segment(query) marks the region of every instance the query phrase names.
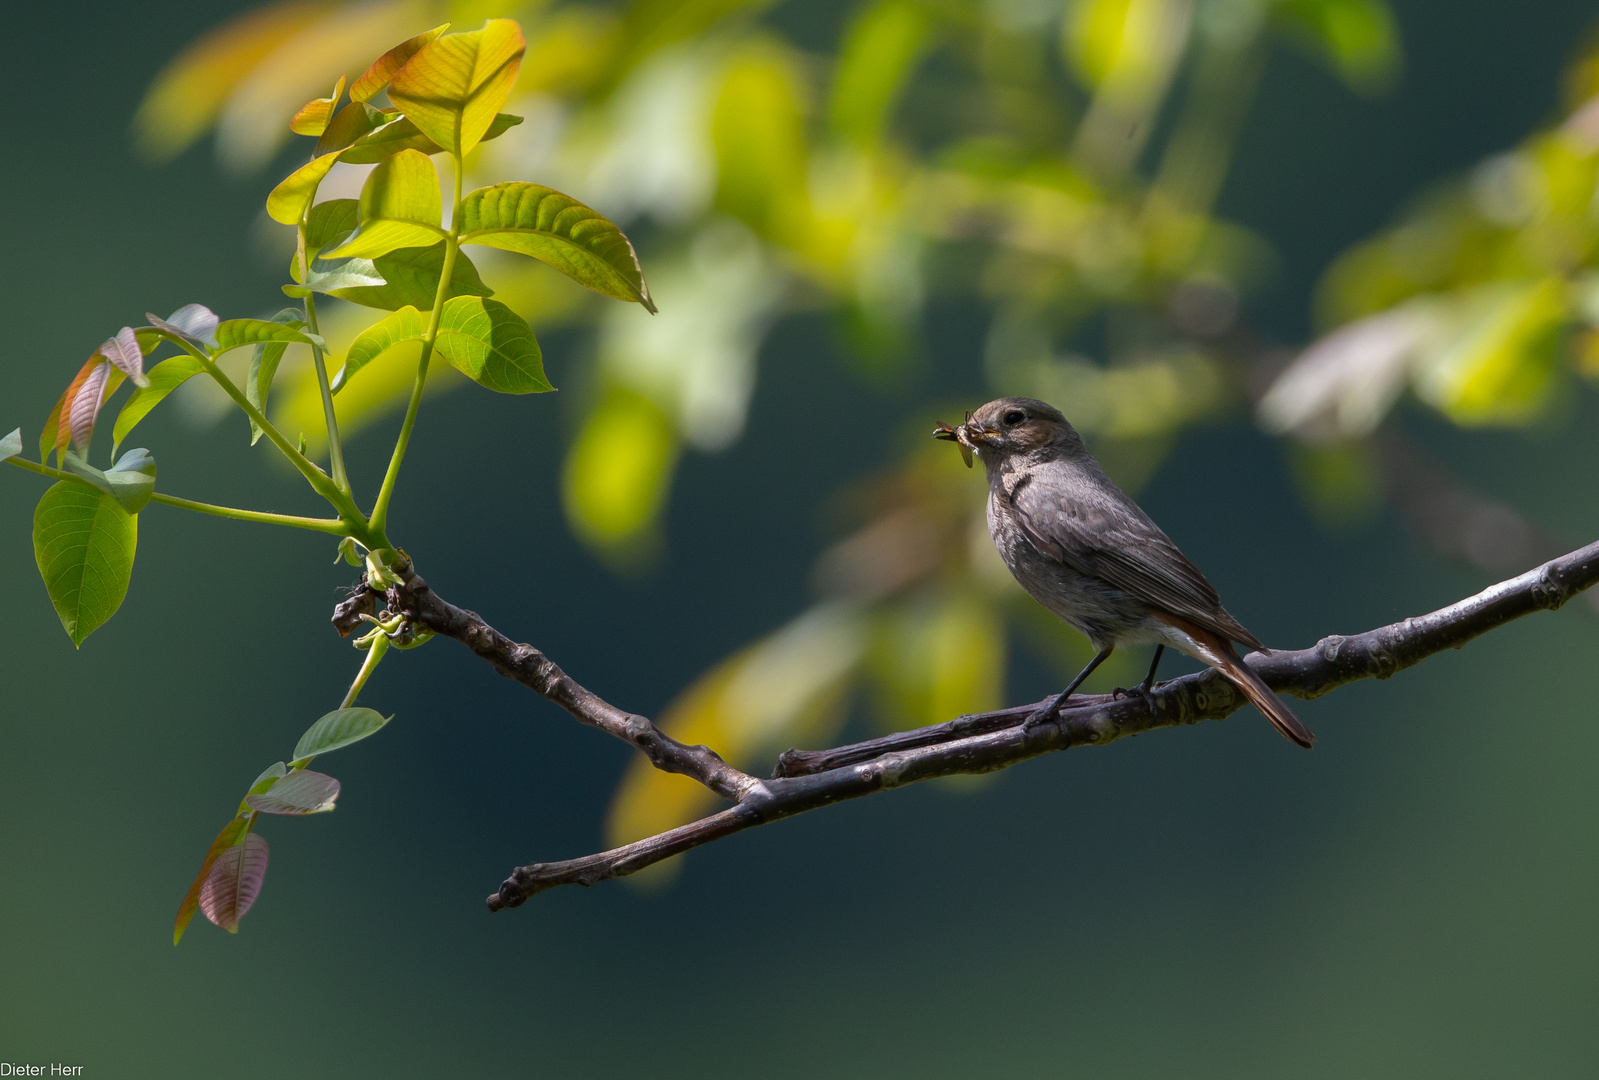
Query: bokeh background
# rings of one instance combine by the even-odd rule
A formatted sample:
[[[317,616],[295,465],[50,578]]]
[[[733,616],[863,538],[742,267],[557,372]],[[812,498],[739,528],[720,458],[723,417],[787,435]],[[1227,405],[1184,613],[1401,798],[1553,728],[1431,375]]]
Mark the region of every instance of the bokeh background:
[[[454,11],[458,24],[515,13],[560,79],[521,88],[528,121],[483,175],[550,182],[622,220],[637,241],[667,329],[651,340],[636,306],[584,307],[545,277],[506,274],[501,292],[538,325],[556,394],[519,400],[460,386],[428,401],[393,516],[393,532],[442,594],[545,650],[600,694],[747,757],[1043,696],[1084,654],[996,582],[968,539],[982,483],[924,433],[1003,388],[1039,392],[1063,405],[1258,636],[1288,648],[1432,609],[1599,533],[1588,311],[1595,135],[1584,49],[1599,9],[1578,3],[1396,3],[1279,5],[1151,3],[1035,5],[695,5]],[[322,538],[148,510],[124,610],[75,653],[34,573],[28,525],[38,480],[11,469],[0,481],[1,563],[9,616],[0,632],[0,1060],[84,1064],[86,1077],[418,1076],[515,1069],[533,1074],[770,1075],[1589,1076],[1599,1052],[1592,656],[1599,620],[1586,603],[1530,619],[1384,683],[1354,685],[1299,710],[1322,742],[1297,754],[1253,714],[1033,762],[984,781],[936,783],[827,810],[715,844],[650,882],[558,891],[491,918],[481,901],[517,863],[579,855],[694,807],[630,768],[629,752],[502,679],[450,641],[390,657],[362,700],[398,718],[377,737],[324,762],[345,784],[336,814],[264,824],[274,854],[264,896],[234,938],[199,922],[174,950],[169,921],[207,843],[249,782],[342,694],[359,658],[325,623],[350,573]],[[134,110],[174,56],[245,6],[151,3],[20,9],[4,41],[7,378],[0,424],[33,433],[84,354],[117,326],[197,300],[228,316],[271,312],[284,258],[258,207],[297,155],[235,100],[220,142],[137,146]],[[195,395],[144,422],[167,492],[311,513],[299,481],[248,445],[247,424]],[[376,390],[350,408],[352,477],[374,489],[395,421]],[[754,659],[783,687],[821,658],[759,733],[742,729],[725,693]],[[400,27],[356,49],[349,73],[399,37],[442,21],[432,8],[370,4],[319,14]],[[840,91],[849,55],[869,74],[909,57],[897,98],[869,79]],[[711,140],[685,164],[673,121]],[[299,385],[287,367],[278,408],[292,418]],[[1138,656],[1101,682],[1136,678]]]

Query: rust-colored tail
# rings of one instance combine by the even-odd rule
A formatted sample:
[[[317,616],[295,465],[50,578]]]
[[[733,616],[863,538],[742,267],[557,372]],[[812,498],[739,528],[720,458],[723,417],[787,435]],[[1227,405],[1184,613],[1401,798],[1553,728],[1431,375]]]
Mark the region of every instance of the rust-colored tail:
[[[1221,672],[1276,728],[1284,737],[1304,748],[1312,748],[1316,738],[1290,709],[1238,655],[1229,641],[1184,619],[1162,612],[1156,616],[1187,635],[1197,647],[1190,653]]]

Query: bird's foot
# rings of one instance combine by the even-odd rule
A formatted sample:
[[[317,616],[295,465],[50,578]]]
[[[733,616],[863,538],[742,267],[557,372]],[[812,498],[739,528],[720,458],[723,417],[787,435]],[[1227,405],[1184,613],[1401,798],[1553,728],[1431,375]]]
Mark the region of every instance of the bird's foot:
[[[1065,706],[1065,700],[1057,699],[1039,708],[1025,718],[1021,726],[1023,732],[1025,733],[1040,725],[1053,722],[1058,719],[1060,710]]]
[[[1113,688],[1112,698],[1139,698],[1149,710],[1152,715],[1158,712],[1158,707],[1152,689],[1152,683],[1146,682],[1129,689],[1120,687]]]

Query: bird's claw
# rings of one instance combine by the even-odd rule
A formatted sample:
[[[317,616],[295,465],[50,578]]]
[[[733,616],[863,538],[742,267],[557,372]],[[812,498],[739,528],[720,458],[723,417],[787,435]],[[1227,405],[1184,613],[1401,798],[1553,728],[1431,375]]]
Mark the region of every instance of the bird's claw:
[[[1112,698],[1139,698],[1149,710],[1152,715],[1158,712],[1158,708],[1150,683],[1144,683],[1132,688],[1115,687],[1112,692]]]

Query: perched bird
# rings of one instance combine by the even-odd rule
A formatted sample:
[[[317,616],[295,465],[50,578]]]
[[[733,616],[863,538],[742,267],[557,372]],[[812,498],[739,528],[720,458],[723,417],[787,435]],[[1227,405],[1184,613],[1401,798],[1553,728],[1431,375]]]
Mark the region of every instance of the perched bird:
[[[1159,647],[1139,692],[1148,696],[1164,649],[1167,645],[1218,670],[1288,739],[1309,749],[1315,737],[1234,650],[1234,640],[1266,653],[1265,646],[1222,607],[1217,591],[1141,508],[1108,478],[1081,438],[1058,410],[1039,400],[1009,396],[985,404],[957,427],[938,425],[933,437],[959,443],[969,468],[974,450],[984,463],[989,483],[987,523],[998,552],[1021,585],[1034,599],[1085,635],[1098,653],[1062,693],[1027,719],[1030,725],[1051,719],[1079,685],[1119,646],[1152,643]]]

